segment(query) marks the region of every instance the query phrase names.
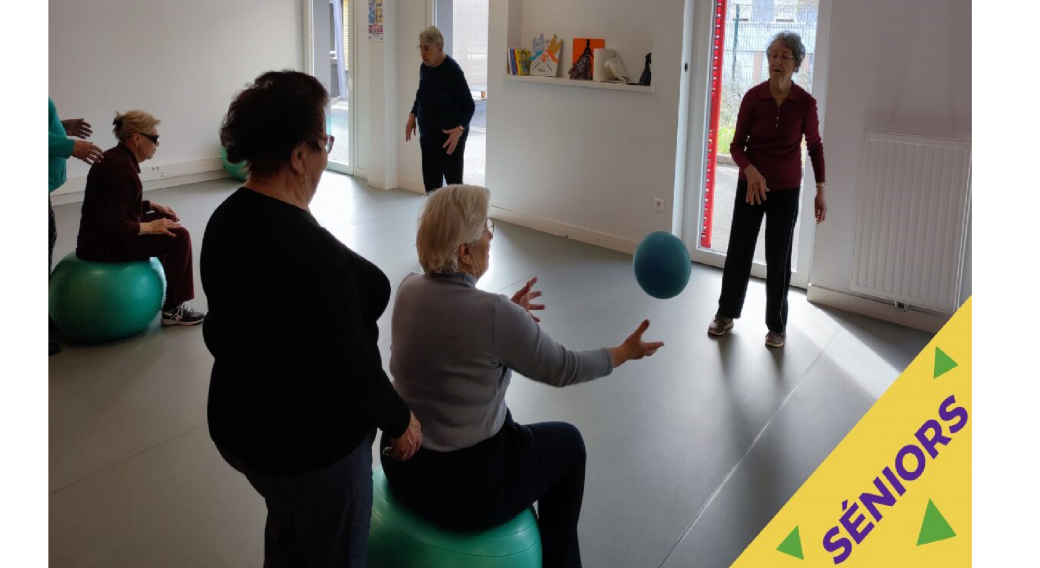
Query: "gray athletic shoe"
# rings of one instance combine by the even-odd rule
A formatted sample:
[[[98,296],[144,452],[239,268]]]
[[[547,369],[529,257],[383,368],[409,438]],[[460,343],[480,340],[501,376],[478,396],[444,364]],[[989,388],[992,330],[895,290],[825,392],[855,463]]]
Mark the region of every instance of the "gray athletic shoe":
[[[708,334],[715,336],[721,336],[725,335],[727,331],[733,327],[733,319],[720,316],[721,315],[716,315],[710,324],[708,330]]]
[[[765,341],[765,345],[770,348],[780,348],[785,345],[786,333],[784,332],[777,332],[769,331],[766,336]]]
[[[179,325],[186,326],[196,325],[202,323],[206,314],[191,307],[185,302],[172,311],[162,311],[161,324],[165,326]]]

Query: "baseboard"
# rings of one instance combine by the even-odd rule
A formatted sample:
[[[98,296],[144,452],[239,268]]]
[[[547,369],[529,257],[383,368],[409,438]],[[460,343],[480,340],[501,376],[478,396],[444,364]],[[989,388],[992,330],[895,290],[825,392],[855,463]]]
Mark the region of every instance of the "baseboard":
[[[419,181],[403,178],[399,178],[399,188],[423,195],[425,194],[425,184]]]
[[[631,255],[634,253],[639,243],[625,238],[603,233],[589,229],[577,227],[560,222],[496,206],[491,206],[489,214],[494,219],[503,221],[542,232],[578,241]]]
[[[856,296],[843,292],[836,291],[814,285],[810,285],[807,292],[807,298],[809,302],[863,315],[877,319],[890,322],[925,331],[936,333],[942,328],[951,316],[912,310],[904,311],[891,304],[878,300]]]
[[[140,176],[144,191],[185,185],[204,181],[231,177],[223,168],[222,161],[218,157],[208,159],[143,167]],[[63,186],[50,194],[53,205],[57,205],[82,201],[86,183],[86,175],[69,178]]]

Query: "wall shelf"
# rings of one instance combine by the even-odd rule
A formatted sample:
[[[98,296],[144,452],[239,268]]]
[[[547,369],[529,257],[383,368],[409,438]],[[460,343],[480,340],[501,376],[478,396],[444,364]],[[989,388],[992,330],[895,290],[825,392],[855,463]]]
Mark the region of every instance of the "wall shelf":
[[[573,80],[568,78],[558,77],[549,77],[525,75],[515,75],[505,74],[504,78],[509,81],[532,83],[549,84],[562,86],[612,90],[637,92],[642,93],[654,93],[654,86],[631,85],[616,83],[597,82],[588,80]]]

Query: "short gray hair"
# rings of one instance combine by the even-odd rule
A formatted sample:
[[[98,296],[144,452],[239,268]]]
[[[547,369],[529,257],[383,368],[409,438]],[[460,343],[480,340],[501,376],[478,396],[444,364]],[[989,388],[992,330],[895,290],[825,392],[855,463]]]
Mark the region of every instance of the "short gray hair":
[[[801,64],[804,60],[806,53],[806,49],[798,33],[787,31],[783,31],[776,34],[769,43],[766,48],[768,55],[768,50],[778,41],[787,48],[791,50],[794,63],[794,71],[797,72],[800,68]]]
[[[433,46],[437,45],[444,46],[444,39],[440,30],[434,26],[429,26],[420,32],[420,43],[429,46]]]
[[[466,185],[450,185],[439,189],[428,195],[419,222],[416,240],[416,247],[421,266],[427,274],[454,274],[458,272],[458,249],[461,244],[475,242],[480,239],[488,216],[489,200],[490,191],[485,187]]]

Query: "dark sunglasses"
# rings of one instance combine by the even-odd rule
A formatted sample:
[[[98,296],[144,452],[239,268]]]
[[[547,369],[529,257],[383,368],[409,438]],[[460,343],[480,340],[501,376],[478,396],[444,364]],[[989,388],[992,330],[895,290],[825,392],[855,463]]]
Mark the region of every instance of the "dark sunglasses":
[[[148,134],[146,133],[138,132],[140,135],[148,139],[154,143],[152,144],[158,144],[159,139],[159,135]]]

